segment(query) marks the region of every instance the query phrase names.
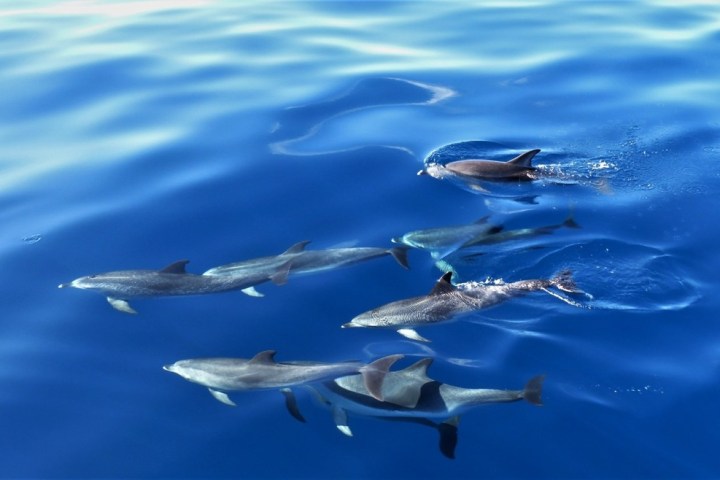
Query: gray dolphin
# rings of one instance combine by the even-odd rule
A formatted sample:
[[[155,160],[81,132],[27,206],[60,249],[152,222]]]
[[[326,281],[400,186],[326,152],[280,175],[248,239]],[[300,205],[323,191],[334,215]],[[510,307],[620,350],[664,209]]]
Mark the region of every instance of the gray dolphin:
[[[521,154],[506,162],[482,159],[469,159],[450,162],[444,165],[433,163],[418,172],[418,176],[427,174],[438,179],[457,177],[461,179],[497,181],[531,181],[537,178],[536,168],[531,165],[532,159],[541,149],[534,149]]]
[[[406,233],[402,236],[393,238],[392,242],[410,247],[429,251],[434,259],[440,259],[457,250],[500,232],[502,227],[487,223],[489,217],[486,216],[470,224],[439,227],[417,230]]]
[[[361,314],[342,326],[342,328],[366,327],[373,328],[392,328],[402,335],[412,340],[430,342],[415,331],[412,327],[424,326],[447,322],[467,313],[490,307],[509,299],[533,291],[542,290],[568,303],[574,303],[551,291],[548,288],[553,287],[568,293],[581,293],[574,284],[569,271],[565,271],[550,279],[535,279],[512,282],[491,284],[476,282],[467,282],[456,285],[451,284],[452,272],[448,272],[441,277],[428,295],[401,300],[389,303]]]
[[[414,248],[428,251],[435,260],[441,259],[460,249],[481,245],[486,245],[527,238],[550,233],[562,227],[573,228],[580,228],[571,215],[562,223],[539,227],[510,230],[505,230],[502,225],[489,224],[487,215],[471,224],[439,227],[411,231],[399,237],[393,238],[392,242]]]
[[[298,410],[290,387],[316,382],[327,381],[337,377],[359,373],[361,383],[372,398],[382,400],[383,396],[381,388],[384,378],[392,364],[404,355],[392,355],[381,358],[369,364],[354,361],[350,362],[328,363],[291,361],[285,362],[276,362],[274,358],[276,351],[268,350],[259,353],[251,359],[229,358],[213,358],[180,360],[170,365],[165,365],[163,369],[177,374],[188,381],[205,386],[216,399],[225,404],[235,406],[226,392],[265,389],[280,389],[286,397],[286,404],[295,417],[304,421]]]
[[[347,266],[375,258],[390,255],[404,268],[409,268],[405,247],[397,247],[389,249],[370,247],[341,248],[318,250],[304,250],[309,241],[303,241],[294,245],[278,257],[265,257],[248,261],[237,262],[216,267],[204,272],[204,275],[223,276],[243,276],[249,271],[254,271],[258,265],[270,265],[277,271],[272,275],[275,282],[282,283],[286,281],[289,274],[298,274],[313,273]]]
[[[378,400],[369,394],[360,376],[354,375],[339,378],[310,386],[320,400],[331,408],[337,428],[345,435],[352,436],[352,432],[348,424],[348,413],[383,419],[413,422],[431,426],[440,432],[440,451],[450,458],[454,458],[454,450],[457,439],[457,427],[460,415],[472,408],[483,404],[515,402],[523,399],[534,405],[542,405],[541,395],[544,376],[537,376],[528,381],[523,390],[508,390],[473,388],[464,388],[442,383],[428,377],[427,369],[432,362],[432,358],[425,358],[402,370],[388,372],[384,379],[381,390],[383,401]]]
[[[128,304],[128,299],[143,297],[172,296],[207,294],[235,290],[239,290],[252,295],[254,291],[251,286],[270,280],[272,272],[258,270],[251,275],[231,277],[221,277],[206,275],[188,274],[184,268],[189,262],[185,260],[180,260],[160,270],[130,270],[109,272],[77,278],[71,282],[59,285],[59,288],[71,287],[86,290],[93,290],[106,295],[108,301],[115,309],[127,313],[138,313]]]

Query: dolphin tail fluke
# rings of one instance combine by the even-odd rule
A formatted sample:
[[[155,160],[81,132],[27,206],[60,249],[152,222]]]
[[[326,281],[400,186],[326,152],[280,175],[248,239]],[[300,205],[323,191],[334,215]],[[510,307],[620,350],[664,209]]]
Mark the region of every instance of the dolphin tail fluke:
[[[534,377],[528,381],[523,391],[523,398],[530,403],[538,406],[542,406],[542,391],[545,375],[541,375]]]
[[[360,372],[363,378],[365,387],[372,397],[379,401],[383,401],[382,387],[384,379],[392,365],[397,361],[405,356],[404,355],[396,354],[383,357],[361,368]]]
[[[453,459],[455,458],[455,450],[458,440],[458,431],[459,417],[455,416],[437,425],[437,427],[439,434],[439,448],[442,454],[448,458]]]
[[[388,251],[393,257],[402,267],[406,269],[410,269],[407,257],[407,253],[408,247],[402,246],[400,247],[396,247],[392,248]]]
[[[306,421],[300,411],[298,407],[296,398],[294,394],[290,388],[283,388],[279,390],[285,396],[285,404],[288,411],[294,418],[301,422],[305,423]]]

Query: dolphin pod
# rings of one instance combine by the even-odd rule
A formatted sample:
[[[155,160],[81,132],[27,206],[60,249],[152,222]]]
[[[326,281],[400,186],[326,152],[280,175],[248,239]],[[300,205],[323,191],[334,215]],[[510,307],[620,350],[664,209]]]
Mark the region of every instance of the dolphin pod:
[[[189,262],[185,260],[176,262],[160,270],[130,270],[109,272],[77,278],[71,282],[59,285],[59,288],[69,287],[100,292],[105,295],[109,303],[117,310],[133,314],[137,313],[129,304],[128,300],[133,298],[167,296],[197,295],[239,290],[251,296],[264,296],[253,287],[270,280],[277,285],[285,284],[290,273],[310,273],[337,268],[388,255],[392,256],[404,268],[409,269],[405,248],[399,247],[388,249],[366,247],[305,251],[305,246],[310,242],[304,241],[292,246],[280,255],[262,257],[212,268],[200,275],[187,273],[185,267]]]
[[[532,292],[542,291],[576,306],[565,294],[583,293],[576,286],[568,270],[551,277],[492,283],[468,282],[453,284],[454,268],[444,260],[449,255],[465,249],[548,234],[562,227],[579,228],[570,215],[563,223],[506,231],[503,225],[490,224],[487,216],[469,224],[415,230],[391,239],[396,246],[389,248],[368,247],[307,250],[308,241],[298,242],[279,255],[266,256],[220,265],[197,275],[186,271],[187,260],[178,261],[158,270],[121,270],[80,277],[58,286],[95,291],[104,295],[114,309],[127,313],[135,313],[128,300],[146,297],[210,294],[238,290],[250,296],[265,296],[254,288],[268,281],[283,286],[291,276],[337,269],[384,256],[392,256],[399,265],[408,270],[407,250],[412,248],[428,251],[439,268],[449,267],[427,295],[393,301],[360,314],[343,324],[343,328],[390,328],[412,341],[429,342],[414,329],[448,322]],[[438,430],[440,453],[449,458],[455,458],[460,414],[480,405],[524,401],[533,405],[542,405],[543,374],[531,377],[522,389],[464,388],[434,380],[426,373],[434,358],[423,358],[404,368],[391,370],[394,364],[403,358],[403,353],[391,354],[366,363],[355,361],[328,363],[309,361],[275,361],[275,350],[264,350],[249,358],[191,358],[164,365],[163,369],[206,388],[215,399],[226,405],[235,406],[230,392],[262,390],[278,390],[284,395],[286,408],[294,418],[305,423],[293,391],[299,387],[310,390],[321,403],[330,408],[337,430],[352,437],[347,414],[420,424]],[[440,179],[451,179],[474,185],[479,181],[502,182],[530,182],[540,175],[531,162],[540,149],[533,149],[505,162],[477,159],[453,161],[446,164],[431,163],[418,173]],[[474,190],[485,191],[480,185]]]
[[[539,375],[529,380],[522,390],[506,390],[475,388],[464,388],[439,382],[428,377],[427,370],[434,359],[425,358],[401,370],[387,373],[381,388],[383,399],[379,399],[368,391],[360,375],[347,376],[308,386],[322,403],[330,407],[336,426],[341,433],[352,437],[352,432],[348,424],[348,412],[361,416],[418,423],[436,428],[440,435],[440,450],[447,457],[454,458],[454,451],[457,440],[457,427],[460,415],[474,407],[485,404],[498,403],[506,403],[524,400],[533,405],[542,405],[542,386],[545,376]]]
[[[216,399],[225,404],[235,406],[234,402],[228,396],[228,391],[239,391],[269,389],[278,389],[285,395],[288,408],[295,417],[304,421],[297,408],[294,396],[290,388],[299,385],[309,384],[352,374],[359,373],[364,387],[370,396],[379,401],[383,401],[382,384],[390,366],[402,357],[402,355],[391,355],[377,360],[367,365],[359,362],[322,363],[314,362],[276,362],[274,358],[276,351],[268,350],[259,353],[251,359],[223,358],[213,358],[181,360],[162,368],[167,371],[174,373],[191,382],[205,386]]]

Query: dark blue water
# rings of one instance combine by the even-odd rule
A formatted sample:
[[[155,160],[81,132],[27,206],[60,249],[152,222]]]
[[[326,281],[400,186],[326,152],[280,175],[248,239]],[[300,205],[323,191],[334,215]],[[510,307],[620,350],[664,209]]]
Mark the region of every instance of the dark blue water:
[[[720,357],[717,296],[720,123],[720,8],[712,2],[519,2],[476,5],[469,2],[184,2],[8,2],[0,16],[0,270],[2,317],[0,324],[0,477],[477,478],[706,478],[720,476],[717,452]],[[404,271],[388,257],[348,268],[261,286],[264,299],[234,293],[134,301],[137,317],[114,311],[100,295],[56,286],[90,273],[133,268],[159,268],[186,257],[194,274],[223,263],[279,253],[300,240],[312,240],[311,247],[391,246],[390,238],[421,228],[468,223],[485,216],[508,230],[558,224],[570,214],[581,227],[479,249],[454,261],[462,280],[545,278],[569,268],[586,295],[576,307],[539,292],[451,324],[420,329],[433,343],[420,345],[387,330],[338,328],[359,313],[391,301],[428,292],[440,274],[426,252],[410,251],[411,271]],[[464,387],[519,388],[535,374],[547,375],[541,409],[524,402],[479,407],[462,416],[455,461],[439,454],[436,431],[422,426],[352,416],[353,439],[339,434],[328,411],[303,390],[297,392],[306,425],[289,417],[278,391],[235,393],[236,409],[218,403],[204,390],[160,368],[182,358],[214,356],[246,357],[275,348],[280,360],[368,360],[394,352],[408,355],[400,367],[425,356],[435,357],[431,377]],[[491,158],[504,159],[540,147],[535,163],[546,172],[561,172],[572,181],[503,186],[497,195],[474,194],[449,182],[415,175],[432,152],[457,143],[484,147]]]

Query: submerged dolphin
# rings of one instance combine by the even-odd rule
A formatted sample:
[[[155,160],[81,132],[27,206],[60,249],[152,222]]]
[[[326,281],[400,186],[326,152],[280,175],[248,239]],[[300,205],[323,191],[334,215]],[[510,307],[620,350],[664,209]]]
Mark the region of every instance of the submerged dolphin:
[[[457,427],[460,415],[472,408],[481,404],[514,402],[523,399],[534,405],[542,405],[541,399],[544,376],[538,376],[531,379],[522,390],[509,390],[465,388],[442,383],[427,377],[427,369],[432,362],[432,358],[425,358],[402,370],[388,372],[382,384],[382,402],[370,395],[360,376],[355,375],[343,377],[311,386],[322,402],[331,407],[337,428],[345,435],[353,436],[347,420],[348,413],[390,420],[406,421],[427,425],[437,429],[440,434],[440,451],[450,458],[454,458],[454,450],[457,439]]]
[[[489,284],[477,282],[467,282],[456,285],[451,284],[452,272],[448,272],[442,276],[428,295],[401,300],[389,303],[361,314],[342,326],[342,328],[367,327],[372,328],[392,328],[402,335],[412,340],[430,342],[415,331],[412,327],[424,326],[447,322],[461,315],[496,305],[513,297],[537,290],[542,290],[568,303],[573,303],[560,295],[549,290],[552,286],[562,291],[572,293],[579,293],[568,270],[550,279],[539,279],[523,280],[509,283]]]
[[[504,230],[503,225],[494,225],[487,223],[488,217],[486,216],[471,224],[440,227],[411,231],[399,237],[393,238],[392,242],[419,249],[428,251],[434,259],[441,259],[458,250],[474,246],[492,244],[531,237],[544,234],[549,234],[560,227],[580,228],[570,215],[563,223],[539,227],[510,230]]]
[[[359,373],[360,381],[371,397],[382,400],[383,396],[381,388],[384,379],[389,369],[403,355],[392,355],[381,358],[369,364],[358,362],[323,363],[315,362],[276,362],[274,358],[276,351],[269,350],[258,353],[252,359],[224,358],[189,359],[177,361],[173,364],[164,366],[163,369],[177,374],[187,380],[207,387],[212,395],[221,402],[235,407],[235,405],[226,392],[265,389],[280,389],[286,397],[286,404],[295,417],[304,421],[298,410],[290,387],[329,380],[339,377]]]
[[[309,241],[303,241],[294,245],[280,256],[276,257],[265,257],[248,261],[237,262],[216,267],[204,272],[204,275],[221,276],[243,276],[249,271],[254,271],[259,265],[271,265],[276,270],[272,277],[276,282],[285,283],[289,274],[313,273],[342,267],[379,257],[390,255],[404,268],[409,268],[405,247],[397,247],[389,249],[369,247],[342,248],[319,250],[304,250]]]
[[[482,159],[470,159],[450,162],[444,165],[436,163],[430,164],[418,172],[418,176],[427,174],[438,179],[450,177],[458,177],[466,179],[471,179],[495,181],[530,181],[537,178],[536,169],[531,164],[532,159],[541,149],[536,149],[525,152],[506,162]]]
[[[115,309],[127,313],[138,313],[128,304],[128,299],[142,297],[193,295],[223,292],[233,290],[239,290],[252,295],[254,291],[252,286],[272,279],[269,271],[257,271],[250,275],[231,277],[221,277],[206,275],[188,274],[184,268],[189,261],[183,260],[174,263],[160,270],[130,270],[109,272],[77,278],[70,283],[60,284],[59,288],[71,287],[80,289],[97,291],[105,295],[108,301]]]
[[[487,224],[488,217],[486,216],[471,224],[431,228],[412,231],[391,240],[392,242],[410,247],[429,251],[434,259],[442,258],[456,250],[486,238],[501,231],[503,227]]]

